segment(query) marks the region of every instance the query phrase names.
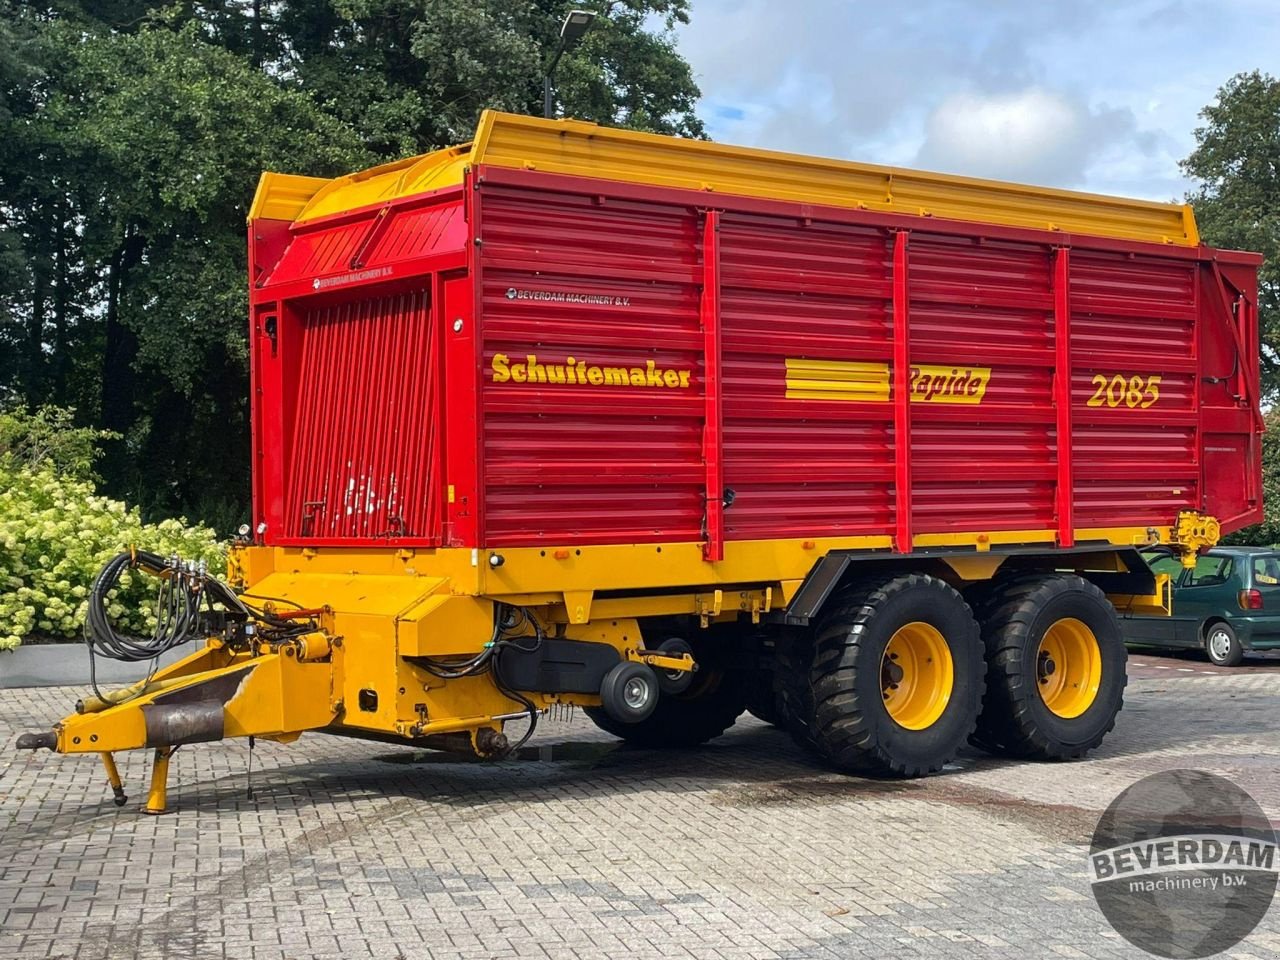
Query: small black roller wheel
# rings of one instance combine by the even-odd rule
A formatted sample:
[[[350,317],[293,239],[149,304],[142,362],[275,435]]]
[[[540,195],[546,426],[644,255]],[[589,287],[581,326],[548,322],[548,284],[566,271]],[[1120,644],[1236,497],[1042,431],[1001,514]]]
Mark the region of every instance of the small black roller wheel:
[[[940,770],[955,757],[975,729],[984,684],[980,632],[969,607],[955,590],[939,578],[914,574],[864,581],[834,600],[814,631],[813,655],[808,684],[813,707],[807,733],[820,755],[842,771],[912,778]]]
[[[990,751],[1024,758],[1064,760],[1078,758],[1098,746],[1114,725],[1122,704],[1126,681],[1126,652],[1115,610],[1099,587],[1076,575],[1028,575],[1011,578],[998,586],[979,611],[987,662],[986,693],[974,743]]]
[[[1225,667],[1235,667],[1240,665],[1243,659],[1244,648],[1233,629],[1226,622],[1221,621],[1210,624],[1204,631],[1204,646],[1209,660],[1215,665]]]
[[[655,669],[661,693],[668,695],[678,695],[687,691],[694,682],[695,671],[680,671]],[[680,657],[686,654],[692,655],[692,648],[689,643],[680,638],[671,638],[661,642],[656,651],[670,657]]]
[[[610,718],[620,724],[631,725],[641,722],[653,714],[659,699],[658,681],[654,671],[646,665],[632,661],[622,661],[610,669],[602,682],[600,695],[603,709]]]
[[[705,667],[695,673],[693,685],[681,695],[661,695],[652,714],[638,723],[620,723],[601,708],[587,707],[584,712],[601,729],[634,745],[650,748],[688,748],[700,745],[719,736],[732,726],[745,707],[745,696],[738,674]]]

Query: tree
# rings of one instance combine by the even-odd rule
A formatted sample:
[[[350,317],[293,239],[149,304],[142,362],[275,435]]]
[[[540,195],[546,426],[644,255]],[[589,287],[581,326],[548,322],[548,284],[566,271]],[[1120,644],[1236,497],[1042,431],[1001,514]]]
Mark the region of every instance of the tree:
[[[1201,233],[1207,243],[1221,247],[1261,252],[1266,258],[1259,275],[1259,311],[1262,352],[1261,386],[1264,400],[1275,400],[1280,394],[1280,80],[1256,71],[1236,75],[1219,90],[1216,100],[1200,112],[1205,124],[1195,130],[1197,147],[1181,164],[1186,174],[1202,182],[1187,198],[1194,205]]]
[[[165,515],[225,503],[228,516],[243,514],[247,491],[248,436],[246,410],[244,219],[259,172],[277,165],[329,175],[372,162],[353,131],[300,93],[256,70],[247,60],[208,42],[200,22],[145,19],[130,33],[87,28],[85,17],[29,17],[19,23],[32,35],[39,67],[6,122],[3,223],[22,255],[19,294],[7,307],[3,335],[15,344],[4,380],[28,403],[72,403],[121,439],[108,444],[102,470],[109,490]]]
[[[574,3],[550,0],[293,0],[280,6],[274,29],[275,45],[285,53],[280,67],[296,77],[305,91],[359,131],[369,149],[385,157],[398,157],[468,140],[484,108],[541,114],[543,71],[557,43],[560,23]],[[563,59],[557,75],[558,92],[566,113],[590,121],[686,136],[702,136],[703,128],[694,111],[699,92],[689,66],[675,49],[673,27],[688,20],[688,0],[628,0],[609,4],[579,47]],[[649,30],[654,20],[664,25],[660,33]]]
[[[551,0],[220,0],[153,8],[153,0],[52,0],[11,6],[0,0],[0,396],[36,407],[49,402],[78,409],[89,425],[115,433],[100,468],[109,493],[139,503],[151,516],[188,513],[216,523],[225,531],[247,513],[249,463],[244,216],[262,169],[328,176],[469,139],[481,109],[541,110],[541,75],[568,3]],[[703,131],[692,109],[698,95],[689,66],[676,53],[671,28],[688,17],[688,0],[625,0],[611,3],[582,46],[561,63],[558,90],[566,112],[601,122],[696,136]]]

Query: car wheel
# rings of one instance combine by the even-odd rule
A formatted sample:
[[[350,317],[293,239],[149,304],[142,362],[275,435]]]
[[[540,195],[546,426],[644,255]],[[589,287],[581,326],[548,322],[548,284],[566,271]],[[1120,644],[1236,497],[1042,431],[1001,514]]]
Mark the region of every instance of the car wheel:
[[[1207,628],[1205,635],[1205,649],[1210,661],[1217,666],[1230,667],[1238,666],[1242,662],[1244,649],[1234,631],[1227,623],[1219,621],[1212,624]]]

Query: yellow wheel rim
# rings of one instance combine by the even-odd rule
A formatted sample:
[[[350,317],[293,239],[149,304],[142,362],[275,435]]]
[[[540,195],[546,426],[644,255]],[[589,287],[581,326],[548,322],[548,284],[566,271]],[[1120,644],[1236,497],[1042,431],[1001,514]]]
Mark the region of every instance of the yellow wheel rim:
[[[1081,621],[1073,618],[1064,618],[1052,624],[1041,639],[1036,658],[1036,677],[1039,694],[1050,711],[1061,718],[1068,719],[1080,716],[1093,704],[1098,692],[1102,671],[1100,646],[1092,630]]]
[[[954,666],[948,645],[940,632],[928,623],[911,622],[898,629],[889,640],[882,658],[881,679],[884,704],[889,715],[898,725],[911,730],[921,730],[929,727],[939,719],[947,707],[954,686]]]

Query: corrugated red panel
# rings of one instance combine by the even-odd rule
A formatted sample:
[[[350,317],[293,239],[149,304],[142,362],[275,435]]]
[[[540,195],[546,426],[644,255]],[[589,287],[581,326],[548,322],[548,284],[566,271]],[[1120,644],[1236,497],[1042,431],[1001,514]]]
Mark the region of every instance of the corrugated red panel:
[[[486,190],[483,225],[482,473],[486,543],[509,545],[567,542],[632,542],[699,539],[704,505],[701,461],[704,397],[695,272],[697,235],[691,218],[665,206],[620,202],[599,205],[593,198]]]
[[[925,535],[964,531],[1054,531],[1067,538],[1076,528],[1171,523],[1181,508],[1214,509],[1203,497],[1196,318],[1208,323],[1197,300],[1196,260],[1091,249],[1082,237],[1060,255],[1055,240],[912,229],[905,245],[905,283],[895,283],[895,233],[886,227],[823,220],[810,208],[801,216],[724,209],[710,229],[699,206],[615,197],[607,191],[486,185],[482,201],[483,467],[487,543],[675,541],[708,535],[706,506],[721,475],[734,500],[722,513],[727,540],[840,535]],[[604,365],[641,369],[646,363],[689,374],[688,388],[620,387],[575,381],[569,366]],[[907,322],[906,470],[897,471],[894,314]],[[721,358],[719,430],[709,429],[718,405],[706,403],[703,373],[713,335]],[[1074,461],[1060,457],[1058,430],[1071,425]],[[704,334],[698,306],[714,303],[716,329]],[[1058,344],[1057,317],[1069,322],[1069,345]],[[909,524],[900,523],[899,505],[909,506]]]
[[[294,397],[295,430],[288,453],[283,537],[291,539],[439,543],[441,530],[440,457],[442,424],[435,315],[427,291],[410,291],[311,308],[302,319],[299,376]]]
[[[721,313],[724,408],[724,481],[736,497],[724,514],[727,539],[885,533],[892,522],[892,407],[887,403],[787,399],[787,359],[810,359],[887,361],[891,353],[889,258],[884,231],[824,225],[798,226],[794,220],[726,215],[721,222]]]
[[[1044,245],[913,234],[908,247],[910,362],[933,365],[962,374],[973,367],[991,371],[980,404],[935,403],[916,398],[911,405],[912,527],[917,535],[962,530],[1042,530],[1055,525],[1055,450],[1052,442],[1054,341],[1050,252]]]
[[[1197,312],[1196,263],[1076,250],[1071,256],[1071,329],[1075,515],[1077,526],[1164,525],[1182,509],[1199,509],[1201,493],[1197,430],[1195,333]]]

